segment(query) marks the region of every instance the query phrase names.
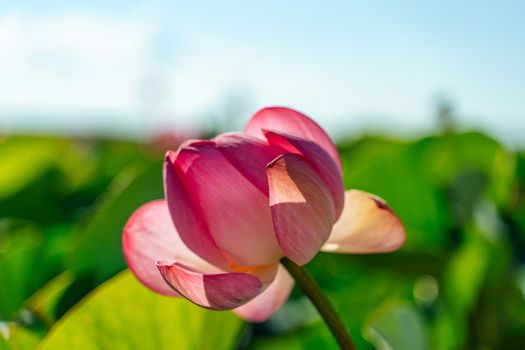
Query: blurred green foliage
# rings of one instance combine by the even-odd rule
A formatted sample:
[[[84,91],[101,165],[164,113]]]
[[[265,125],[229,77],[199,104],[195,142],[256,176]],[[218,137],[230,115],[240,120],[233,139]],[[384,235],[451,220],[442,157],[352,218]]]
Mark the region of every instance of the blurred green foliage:
[[[71,312],[60,319],[41,345],[41,350],[66,349],[147,349],[168,349],[172,348],[191,349],[227,349],[232,348],[243,322],[230,312],[211,312],[202,308],[198,308],[182,299],[175,299],[153,294],[138,282],[129,271],[124,271],[103,285],[87,297]]]
[[[162,197],[161,167],[163,155],[148,145],[134,142],[100,139],[76,139],[28,136],[11,136],[0,140],[0,349],[34,349],[37,344],[43,349],[115,349],[173,348],[184,349],[306,349],[336,348],[336,344],[315,311],[299,290],[294,290],[291,298],[275,316],[263,324],[245,324],[231,313],[207,311],[183,300],[171,299],[151,293],[134,280],[125,269],[120,240],[122,227],[132,211],[144,202]],[[356,188],[375,193],[386,199],[407,227],[407,244],[397,253],[377,255],[338,255],[321,253],[307,266],[341,314],[359,349],[496,349],[525,348],[525,153],[507,149],[495,140],[477,132],[436,135],[416,140],[397,140],[373,135],[339,144],[347,188]]]

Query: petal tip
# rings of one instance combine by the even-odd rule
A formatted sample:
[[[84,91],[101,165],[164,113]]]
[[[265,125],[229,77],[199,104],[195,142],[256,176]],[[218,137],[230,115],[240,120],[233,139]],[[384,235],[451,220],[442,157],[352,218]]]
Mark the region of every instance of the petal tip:
[[[177,155],[177,152],[172,150],[167,150],[169,151],[166,151],[164,159],[166,163],[167,162],[170,161],[168,162],[174,163],[176,159]]]
[[[157,267],[167,283],[176,291],[191,302],[202,307],[214,310],[230,310],[245,304],[254,298],[262,292],[264,286],[261,280],[255,276],[247,273],[231,272],[226,272],[214,274],[207,274],[201,273],[185,265],[176,262],[167,264],[163,261],[158,261]]]
[[[267,170],[271,169],[279,165],[285,157],[286,154],[281,154],[269,162],[266,167]],[[287,154],[289,154],[288,152]]]
[[[385,203],[387,202],[375,195],[359,190],[348,190],[345,195],[345,207],[341,217],[334,227],[327,242],[322,248],[323,251],[341,253],[388,253],[397,250],[404,244],[406,237],[405,229],[401,221],[391,208]]]

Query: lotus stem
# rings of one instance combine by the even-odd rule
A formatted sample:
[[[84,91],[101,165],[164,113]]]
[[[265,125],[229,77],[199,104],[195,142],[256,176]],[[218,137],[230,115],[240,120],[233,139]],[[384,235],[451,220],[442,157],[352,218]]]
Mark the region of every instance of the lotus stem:
[[[282,263],[314,305],[331,331],[338,343],[341,349],[350,350],[354,350],[356,349],[344,325],[335,309],[308,271],[287,258],[283,258],[280,263]]]

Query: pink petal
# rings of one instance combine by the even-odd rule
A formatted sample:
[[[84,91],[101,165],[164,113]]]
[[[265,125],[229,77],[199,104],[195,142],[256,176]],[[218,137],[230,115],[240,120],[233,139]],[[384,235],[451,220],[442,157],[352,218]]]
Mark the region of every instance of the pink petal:
[[[341,217],[335,225],[327,242],[321,250],[328,252],[345,253],[380,253],[393,251],[401,247],[405,239],[405,230],[400,220],[386,204],[383,200],[376,196],[359,190],[350,190],[346,192],[345,207]]]
[[[341,214],[344,204],[344,188],[341,171],[330,157],[319,145],[314,142],[297,137],[269,131],[264,131],[264,134],[270,144],[280,148],[289,153],[301,154],[308,163],[319,175],[325,183],[333,197],[336,214],[336,220]]]
[[[280,265],[275,279],[266,290],[249,302],[233,310],[237,314],[243,318],[251,322],[262,322],[269,318],[274,313],[286,302],[292,290],[295,281],[282,265]]]
[[[247,273],[231,272],[212,274],[207,274],[199,272],[180,263],[168,263],[158,260],[157,265],[159,270],[166,281],[177,291],[183,296],[194,303],[200,306],[216,310],[226,310],[235,308],[248,302],[261,293],[264,287],[261,280],[255,276]]]
[[[207,229],[213,240],[230,263],[246,266],[258,266],[272,264],[280,260],[283,255],[275,236],[267,194],[264,193],[256,186],[225,157],[220,149],[228,147],[221,140],[218,145],[213,141],[192,143],[179,150],[175,163],[175,167],[184,185],[185,192],[199,216],[200,224]],[[185,218],[175,217],[172,208],[172,215],[182,238],[190,248],[205,257],[190,244],[192,233],[190,228],[182,229],[177,224]],[[257,159],[262,155],[254,153],[249,164],[264,164],[265,159]],[[260,169],[265,172],[265,166],[261,165]],[[188,226],[193,221],[188,219]],[[168,200],[171,200],[168,191]]]
[[[279,155],[283,153],[280,148],[270,145],[266,142],[249,135],[241,133],[228,133],[220,135],[214,139],[217,145],[219,150],[222,154],[244,177],[265,194],[268,195],[268,183],[265,169],[267,164]]]
[[[340,169],[340,159],[336,148],[330,138],[322,128],[315,122],[304,114],[292,109],[284,107],[269,107],[261,110],[254,114],[246,127],[245,132],[259,138],[264,138],[263,130],[270,130],[295,136],[310,140],[320,145],[333,159]]]
[[[274,227],[278,241],[286,256],[300,265],[305,264],[312,259],[329,236],[334,220],[334,205],[332,197],[325,184],[315,171],[308,164],[302,156],[288,153],[279,157],[267,166],[267,170],[270,192],[270,203]]]
[[[228,265],[226,261],[209,231],[206,221],[196,204],[192,202],[181,179],[173,162],[177,155],[172,152],[168,152],[164,165],[164,183],[165,195],[173,223],[182,240],[191,250],[207,261],[217,266],[225,268]]]
[[[202,268],[210,268],[208,264],[191,251],[182,241],[175,229],[165,200],[157,200],[145,204],[140,207],[132,214],[124,228],[123,235],[123,245],[124,255],[130,269],[143,284],[154,291],[166,295],[179,296],[163,279],[156,266],[155,261],[161,259],[174,260]]]

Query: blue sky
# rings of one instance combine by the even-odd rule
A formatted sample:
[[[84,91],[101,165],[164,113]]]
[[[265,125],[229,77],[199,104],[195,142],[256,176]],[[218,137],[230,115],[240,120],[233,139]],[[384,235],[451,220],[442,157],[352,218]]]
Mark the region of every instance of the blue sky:
[[[113,1],[109,6],[107,1],[5,1],[0,2],[0,128],[95,129],[119,129],[138,132],[168,124],[176,127],[207,123],[211,116],[228,112],[244,120],[256,109],[266,105],[288,105],[306,112],[332,132],[372,130],[406,133],[427,131],[435,124],[432,115],[436,99],[446,95],[456,105],[460,123],[466,127],[478,126],[504,138],[511,143],[524,143],[525,134],[525,2],[456,1],[427,2],[405,1],[286,1]]]

